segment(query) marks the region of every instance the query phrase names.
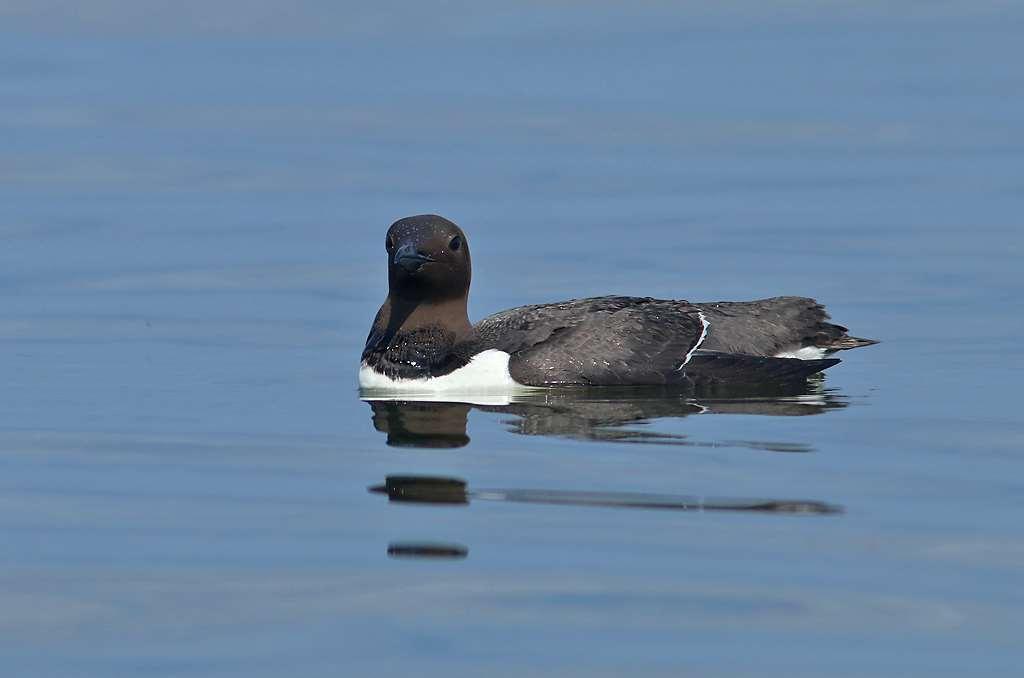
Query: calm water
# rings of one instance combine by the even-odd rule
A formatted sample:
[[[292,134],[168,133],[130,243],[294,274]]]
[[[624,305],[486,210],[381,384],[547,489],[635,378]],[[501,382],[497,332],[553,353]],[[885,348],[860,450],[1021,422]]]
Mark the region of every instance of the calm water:
[[[265,3],[218,3],[197,14],[143,4],[93,3],[71,19],[53,3],[9,3],[0,12],[0,607],[0,653],[7,676],[615,675],[856,676],[1014,675],[1020,668],[1024,576],[1024,426],[1020,413],[1024,222],[1024,12],[1010,3],[864,4],[821,11],[799,2],[771,11],[743,1],[718,9],[563,5],[490,11],[473,4],[393,14],[299,2],[286,14]],[[372,316],[386,292],[383,232],[395,217],[439,211],[468,230],[476,269],[470,313],[476,318],[512,305],[613,292],[705,300],[806,293],[827,303],[837,321],[883,344],[854,352],[804,392],[697,398],[652,393],[557,394],[512,408],[361,402],[355,386],[356,361]],[[507,490],[546,490],[545,498],[680,496],[691,501],[806,500],[843,508],[833,515],[658,510],[508,501]],[[394,474],[446,475],[468,481],[468,504],[400,503],[366,490]]]

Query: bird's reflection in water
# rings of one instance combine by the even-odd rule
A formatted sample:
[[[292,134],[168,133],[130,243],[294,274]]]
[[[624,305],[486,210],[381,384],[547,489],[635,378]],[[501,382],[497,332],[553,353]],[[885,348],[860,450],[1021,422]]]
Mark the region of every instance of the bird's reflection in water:
[[[729,440],[706,442],[692,440],[686,435],[643,430],[635,427],[660,418],[677,418],[708,413],[784,416],[803,416],[817,414],[848,406],[846,398],[824,388],[820,380],[798,385],[766,385],[698,392],[656,388],[551,389],[526,395],[515,402],[500,405],[408,400],[364,398],[372,408],[374,428],[387,435],[387,445],[454,449],[468,444],[467,417],[471,409],[513,415],[503,420],[511,433],[569,438],[590,441],[710,447],[742,447],[785,452],[808,452],[812,448],[800,443]]]
[[[393,542],[388,545],[387,552],[388,557],[399,559],[406,558],[442,560],[456,560],[465,559],[468,555],[469,549],[461,544],[446,542]]]
[[[405,447],[455,448],[467,445],[470,439],[466,431],[468,413],[474,407],[470,404],[446,402],[393,401],[369,400],[373,413],[373,422],[375,429],[387,434],[387,445]]]
[[[496,501],[500,502],[628,509],[648,509],[703,512],[708,511],[748,512],[798,515],[831,515],[843,513],[844,507],[816,500],[708,497],[693,495],[661,494],[636,492],[578,491],[531,489],[470,489],[466,481],[461,478],[411,475],[392,475],[386,477],[384,484],[368,487],[370,492],[387,495],[391,502],[442,505],[468,505],[473,500]],[[407,550],[433,554],[440,548],[445,552],[450,551],[450,545],[434,546],[427,548],[408,548]]]

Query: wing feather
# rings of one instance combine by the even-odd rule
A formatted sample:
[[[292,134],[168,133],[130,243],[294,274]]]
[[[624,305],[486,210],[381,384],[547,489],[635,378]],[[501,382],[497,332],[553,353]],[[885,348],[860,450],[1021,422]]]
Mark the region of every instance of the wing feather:
[[[687,377],[680,369],[688,354],[700,340],[703,328],[698,309],[685,301],[630,297],[597,297],[550,304],[519,307],[490,316],[475,326],[477,337],[484,348],[495,348],[510,353],[510,370],[515,380],[528,385],[640,385],[684,383]]]

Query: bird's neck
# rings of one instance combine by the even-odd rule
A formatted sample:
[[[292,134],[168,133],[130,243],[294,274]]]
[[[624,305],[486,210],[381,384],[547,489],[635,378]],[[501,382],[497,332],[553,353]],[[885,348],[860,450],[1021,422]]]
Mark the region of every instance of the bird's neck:
[[[468,317],[466,296],[438,301],[410,299],[389,294],[378,315],[378,326],[387,335],[412,332],[428,328],[439,328],[452,333],[456,341],[463,339],[473,331]]]
[[[362,354],[362,363],[391,378],[412,379],[441,376],[467,364],[470,359],[473,329],[468,320],[465,298],[446,300],[440,303],[412,302],[390,295],[377,315]]]

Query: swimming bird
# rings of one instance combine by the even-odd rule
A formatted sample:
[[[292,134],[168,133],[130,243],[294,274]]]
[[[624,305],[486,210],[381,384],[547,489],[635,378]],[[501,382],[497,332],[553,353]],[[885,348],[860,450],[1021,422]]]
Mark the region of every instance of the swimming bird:
[[[462,391],[558,386],[657,385],[687,386],[800,380],[840,362],[830,354],[878,342],[849,336],[845,327],[830,323],[824,307],[811,298],[786,296],[746,302],[691,303],[687,301],[623,296],[606,296],[518,307],[496,313],[472,325],[466,311],[471,278],[471,259],[467,236],[456,224],[436,214],[401,218],[390,226],[384,239],[388,257],[389,294],[375,317],[362,354],[358,381],[363,389]]]

